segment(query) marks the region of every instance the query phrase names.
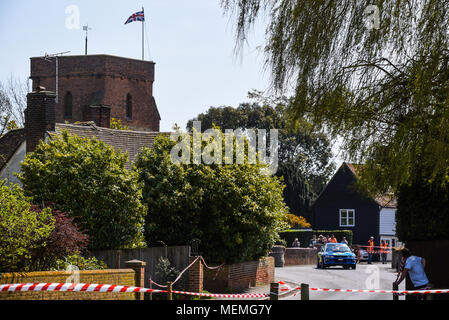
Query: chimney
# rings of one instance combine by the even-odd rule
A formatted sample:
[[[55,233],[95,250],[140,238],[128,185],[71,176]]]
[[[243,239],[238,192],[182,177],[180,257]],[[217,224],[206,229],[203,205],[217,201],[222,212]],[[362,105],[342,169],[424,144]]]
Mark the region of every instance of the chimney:
[[[48,91],[43,87],[38,86],[35,90],[27,95],[27,108],[25,111],[25,124],[26,146],[26,152],[29,153],[34,151],[40,140],[45,140],[46,132],[55,130],[55,101],[56,93]]]
[[[100,106],[89,106],[88,117],[88,121],[92,121],[96,124],[95,125],[99,127],[110,128],[110,111],[111,107],[103,105],[98,105]]]

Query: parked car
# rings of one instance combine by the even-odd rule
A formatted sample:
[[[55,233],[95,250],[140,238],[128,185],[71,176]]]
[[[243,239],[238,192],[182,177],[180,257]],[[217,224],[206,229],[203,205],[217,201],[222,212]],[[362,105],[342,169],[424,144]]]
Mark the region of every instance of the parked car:
[[[360,249],[360,261],[368,261],[369,256],[368,252],[364,249]]]
[[[356,269],[356,265],[357,257],[345,243],[328,243],[322,247],[318,253],[317,260],[317,269],[324,269],[331,266],[342,266],[346,269],[353,268],[351,269]]]

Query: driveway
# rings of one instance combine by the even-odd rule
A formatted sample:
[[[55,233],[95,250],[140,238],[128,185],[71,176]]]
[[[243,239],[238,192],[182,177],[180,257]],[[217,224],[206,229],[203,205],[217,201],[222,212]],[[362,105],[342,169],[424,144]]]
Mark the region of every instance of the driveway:
[[[275,269],[275,275],[276,281],[283,281],[287,283],[304,283],[309,284],[309,287],[319,288],[342,289],[377,289],[392,290],[392,284],[396,278],[396,270],[392,269],[390,264],[373,263],[371,266],[365,263],[357,264],[357,270],[346,270],[341,267],[332,267],[328,269],[317,269],[316,265],[294,266],[288,266]],[[392,294],[380,293],[346,293],[310,291],[310,300],[392,300]],[[283,299],[287,300],[300,300],[300,294],[296,296],[290,296]],[[405,290],[405,280],[399,285],[399,290]],[[405,299],[402,295],[399,300]]]

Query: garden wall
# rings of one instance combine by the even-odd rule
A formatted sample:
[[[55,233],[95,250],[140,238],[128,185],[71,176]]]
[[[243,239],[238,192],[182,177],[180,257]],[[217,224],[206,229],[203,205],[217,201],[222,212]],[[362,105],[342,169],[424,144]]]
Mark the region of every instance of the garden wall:
[[[203,280],[204,289],[210,292],[219,292],[230,291],[239,292],[242,290],[252,287],[262,285],[267,285],[274,282],[274,277],[275,269],[273,257],[266,257],[256,261],[252,261],[223,266],[220,270],[209,270],[204,267]]]
[[[0,292],[0,300],[135,300],[135,293],[109,293],[87,292],[64,292],[58,291],[38,292],[27,292]],[[110,284],[132,286],[137,286],[135,272],[133,269],[119,269],[115,270],[97,270],[79,271],[80,283],[105,284]],[[65,283],[68,278],[74,273],[65,271],[46,271],[44,272],[14,273],[4,273],[0,274],[0,284],[33,283]]]
[[[149,286],[150,275],[153,281],[162,285],[166,285],[155,273],[158,262],[161,257],[167,258],[170,262],[172,266],[181,271],[189,265],[190,250],[190,246],[174,246],[172,247],[154,247],[138,249],[112,250],[91,251],[90,254],[100,260],[103,260],[106,264],[108,268],[115,269],[125,268],[125,261],[138,260],[146,262],[144,283],[146,288]],[[175,288],[178,289],[186,289],[188,286],[188,270],[178,282]]]
[[[317,254],[318,250],[315,248],[286,248],[284,255],[285,265],[284,263],[285,266],[294,265],[303,265],[316,264],[317,260]]]

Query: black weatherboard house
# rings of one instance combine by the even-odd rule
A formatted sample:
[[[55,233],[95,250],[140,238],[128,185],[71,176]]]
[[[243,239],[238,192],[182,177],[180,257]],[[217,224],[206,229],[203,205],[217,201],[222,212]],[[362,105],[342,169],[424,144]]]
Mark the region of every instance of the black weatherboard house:
[[[396,246],[398,241],[395,232],[395,224],[396,202],[395,198],[391,196],[383,196],[375,199],[365,196],[355,189],[354,183],[358,180],[357,171],[358,165],[351,164],[344,162],[315,201],[313,205],[313,228],[316,230],[333,230],[344,229],[353,231],[353,244],[366,245],[370,236],[374,236],[374,245],[379,246],[381,240],[385,240],[392,246]]]

